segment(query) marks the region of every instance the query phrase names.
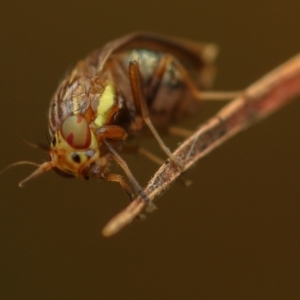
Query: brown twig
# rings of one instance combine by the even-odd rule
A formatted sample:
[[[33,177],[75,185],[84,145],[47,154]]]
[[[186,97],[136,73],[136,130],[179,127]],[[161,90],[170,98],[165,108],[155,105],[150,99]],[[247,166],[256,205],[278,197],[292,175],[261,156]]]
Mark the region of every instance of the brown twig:
[[[298,95],[300,95],[300,53],[293,58],[271,72],[250,86],[238,97],[223,108],[213,117],[204,124],[173,153],[183,168],[177,168],[171,163],[166,163],[162,165],[148,184],[144,191],[150,201],[152,201],[159,196],[170,187],[173,182],[185,171],[193,165],[201,158],[209,153],[231,137],[254,123],[263,119],[290,102]],[[104,228],[102,232],[104,236],[110,236],[120,231],[124,226],[128,224],[146,208],[147,204],[139,197],[127,206],[128,207],[113,218]]]

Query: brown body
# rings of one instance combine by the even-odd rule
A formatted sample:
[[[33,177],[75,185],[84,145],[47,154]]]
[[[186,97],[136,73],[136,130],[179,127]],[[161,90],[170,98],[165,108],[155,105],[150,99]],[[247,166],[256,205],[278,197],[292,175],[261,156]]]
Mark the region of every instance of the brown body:
[[[129,62],[134,60],[138,62],[143,82],[143,88],[151,120],[155,127],[164,127],[169,125],[173,122],[188,116],[196,112],[199,106],[199,102],[195,100],[183,79],[180,70],[176,67],[176,62],[181,64],[185,68],[196,87],[200,90],[205,90],[210,87],[213,79],[214,70],[212,66],[213,54],[213,45],[199,44],[164,37],[147,33],[135,33],[119,39],[108,44],[101,49],[94,52],[84,60],[79,62],[71,73],[60,85],[51,102],[49,112],[49,130],[52,135],[58,130],[65,119],[76,111],[85,116],[89,124],[95,117],[101,94],[105,87],[106,81],[110,80],[116,86],[118,101],[120,105],[115,117],[108,123],[123,126],[130,133],[130,126],[137,115],[130,85],[128,70]],[[155,91],[150,91],[151,85],[155,79],[155,72],[161,59],[167,55],[170,57],[163,79]]]
[[[141,189],[131,173],[127,165],[118,154],[127,138],[138,134],[146,124],[155,137],[166,154],[176,163],[176,159],[172,155],[159,136],[156,129],[167,130],[172,123],[197,112],[199,105],[199,92],[205,90],[210,87],[214,76],[214,70],[212,65],[216,52],[214,45],[194,43],[147,33],[134,33],[109,43],[101,49],[94,52],[84,60],[79,62],[66,78],[61,83],[50,104],[49,113],[49,130],[52,140],[49,151],[50,161],[43,164],[33,173],[19,184],[22,186],[32,179],[52,168],[62,174],[87,179],[91,177],[96,177],[111,181],[119,182],[130,198],[134,198],[131,190],[120,175],[109,173],[107,168],[109,160],[114,159],[124,170],[136,192],[141,195]]]

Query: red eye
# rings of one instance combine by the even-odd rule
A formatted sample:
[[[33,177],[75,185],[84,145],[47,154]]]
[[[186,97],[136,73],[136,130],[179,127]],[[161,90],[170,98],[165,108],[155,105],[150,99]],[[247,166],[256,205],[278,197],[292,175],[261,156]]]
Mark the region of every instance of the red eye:
[[[61,130],[61,132],[68,144],[74,148],[78,149],[82,149],[86,148],[90,145],[91,141],[91,132],[89,127],[85,119],[80,115],[73,115],[66,119],[62,125]]]

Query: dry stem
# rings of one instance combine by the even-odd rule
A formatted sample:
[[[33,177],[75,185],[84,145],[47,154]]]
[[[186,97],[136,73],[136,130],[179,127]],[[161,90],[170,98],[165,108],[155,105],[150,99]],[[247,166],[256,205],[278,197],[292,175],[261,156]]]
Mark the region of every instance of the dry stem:
[[[177,158],[183,169],[176,168],[172,163],[166,163],[162,165],[148,184],[144,191],[150,201],[152,201],[162,194],[181,174],[193,165],[201,158],[206,155],[234,135],[256,122],[261,120],[295,99],[295,96],[300,95],[300,53],[293,58],[271,72],[250,86],[238,97],[223,108],[213,117],[200,127],[197,131],[175,150],[173,154]],[[147,206],[139,196],[125,209],[113,218],[104,228],[102,232],[104,236],[110,236],[115,234],[139,215]]]

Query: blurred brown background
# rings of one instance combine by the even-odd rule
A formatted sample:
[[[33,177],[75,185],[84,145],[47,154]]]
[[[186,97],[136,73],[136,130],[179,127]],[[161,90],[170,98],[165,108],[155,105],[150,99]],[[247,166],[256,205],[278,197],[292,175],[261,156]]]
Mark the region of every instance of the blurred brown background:
[[[300,212],[300,158],[299,127],[300,103],[297,101],[270,118],[231,140],[200,162],[187,176],[195,183],[187,189],[179,184],[174,185],[158,202],[159,209],[144,222],[136,222],[113,238],[103,238],[100,233],[104,224],[127,204],[126,197],[117,184],[93,181],[66,180],[50,172],[23,189],[18,188],[18,182],[33,170],[30,166],[16,167],[0,176],[0,299],[253,299],[300,299],[300,260],[299,256]],[[46,142],[48,102],[66,70],[92,50],[117,37],[136,30],[148,30],[189,39],[214,42],[220,46],[219,69],[215,89],[235,90],[246,86],[299,51],[300,2],[295,0],[279,1],[195,0],[157,1],[77,1],[1,1],[0,7],[1,133],[0,168],[19,160],[41,162],[45,154],[26,145],[23,139],[35,142]],[[144,185],[158,167],[143,157],[125,156],[139,181]],[[198,116],[182,125],[192,129],[221,107],[206,104]],[[157,149],[155,141],[145,141],[147,146]],[[167,137],[166,142],[175,146],[177,141]]]

